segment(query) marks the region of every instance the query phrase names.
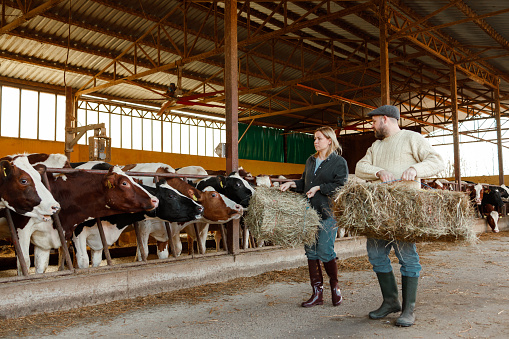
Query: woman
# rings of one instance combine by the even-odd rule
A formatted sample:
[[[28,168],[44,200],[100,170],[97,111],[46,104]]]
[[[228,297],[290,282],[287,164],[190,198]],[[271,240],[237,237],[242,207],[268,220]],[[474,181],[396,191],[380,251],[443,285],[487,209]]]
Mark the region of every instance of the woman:
[[[310,299],[302,303],[302,307],[310,307],[323,304],[323,280],[320,262],[321,260],[330,279],[333,306],[341,305],[342,298],[338,283],[338,271],[334,246],[337,229],[333,218],[329,200],[338,187],[343,186],[348,177],[348,169],[346,160],[340,155],[342,151],[333,129],[329,127],[319,127],[314,134],[314,144],[316,152],[307,159],[304,172],[300,180],[287,182],[280,186],[280,190],[285,191],[292,187],[298,192],[305,192],[312,206],[322,216],[322,227],[319,231],[317,241],[311,246],[304,246],[308,262],[310,281],[313,288],[313,293]]]

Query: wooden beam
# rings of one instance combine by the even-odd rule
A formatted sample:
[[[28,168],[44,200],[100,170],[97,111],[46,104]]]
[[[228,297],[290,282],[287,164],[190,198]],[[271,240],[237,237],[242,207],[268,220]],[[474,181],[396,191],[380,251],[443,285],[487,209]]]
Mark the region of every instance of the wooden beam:
[[[499,174],[499,185],[504,184],[504,177],[503,158],[502,145],[501,136],[500,103],[500,99],[499,86],[494,90],[495,115],[497,135],[497,148],[498,152]]]
[[[238,77],[237,70],[237,62],[238,58],[237,49],[237,5],[235,0],[227,0],[225,3],[225,83],[226,123],[226,172],[230,173],[238,170],[238,88],[237,81]],[[240,231],[239,218],[227,223],[227,241],[229,253],[234,254],[239,253],[239,239]]]
[[[380,3],[380,13],[381,11],[379,28],[380,44],[380,69],[381,101],[381,105],[390,105],[390,94],[389,71],[389,59],[388,44],[389,46],[388,37],[388,21],[389,19],[387,9],[387,0],[382,0]]]
[[[17,18],[8,24],[0,28],[0,35],[4,34],[28,21],[32,18],[39,15],[44,12],[53,7],[64,0],[49,0],[25,14]]]
[[[455,178],[458,185],[456,185],[456,190],[460,191],[461,189],[460,153],[459,146],[459,130],[457,96],[457,77],[456,66],[452,65],[450,68],[451,97],[451,107],[453,118],[453,125],[454,157],[454,162]]]

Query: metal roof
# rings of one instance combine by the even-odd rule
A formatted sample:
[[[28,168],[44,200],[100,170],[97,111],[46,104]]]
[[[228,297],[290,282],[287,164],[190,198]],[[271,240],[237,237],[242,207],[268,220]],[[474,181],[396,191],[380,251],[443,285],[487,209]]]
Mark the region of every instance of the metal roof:
[[[0,81],[7,83],[12,79],[33,86],[63,88],[65,82],[77,90],[86,90],[95,96],[160,106],[164,101],[166,91],[170,83],[181,84],[184,104],[174,103],[175,108],[217,116],[224,115],[224,109],[203,104],[222,105],[224,98],[221,93],[186,101],[187,96],[224,90],[225,57],[221,48],[224,35],[224,1],[88,0],[58,1],[31,1],[28,8],[22,8],[23,2],[6,0],[0,30]],[[241,121],[299,131],[309,131],[319,124],[336,125],[340,117],[350,133],[358,131],[368,111],[381,103],[380,39],[381,1],[310,1],[296,0],[280,1],[252,0],[238,1],[239,117]],[[450,75],[452,64],[457,68],[459,120],[494,116],[494,90],[499,83],[502,116],[509,116],[509,3],[493,0],[391,0],[387,0],[391,103],[399,106],[402,112],[401,125],[420,125],[425,133],[446,127],[451,123]]]

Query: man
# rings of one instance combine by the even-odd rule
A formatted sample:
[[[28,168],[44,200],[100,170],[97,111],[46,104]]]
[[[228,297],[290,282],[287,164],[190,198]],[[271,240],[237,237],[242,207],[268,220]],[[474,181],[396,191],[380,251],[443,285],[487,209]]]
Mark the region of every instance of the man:
[[[398,108],[390,105],[384,105],[367,114],[372,118],[372,126],[377,139],[367,151],[366,155],[357,163],[355,175],[362,179],[387,183],[397,181],[393,184],[404,185],[409,187],[420,188],[420,178],[430,177],[435,175],[445,168],[441,157],[419,133],[400,129],[398,123],[400,116]],[[414,312],[418,281],[421,269],[415,244],[401,241],[388,241],[380,239],[368,238],[367,243],[368,258],[378,279],[383,297],[383,303],[378,309],[369,313],[370,319],[381,319],[391,313],[403,311],[396,322],[397,326],[411,327],[415,321]],[[398,290],[389,257],[390,249],[393,247],[401,265],[403,306],[402,308],[398,297]]]

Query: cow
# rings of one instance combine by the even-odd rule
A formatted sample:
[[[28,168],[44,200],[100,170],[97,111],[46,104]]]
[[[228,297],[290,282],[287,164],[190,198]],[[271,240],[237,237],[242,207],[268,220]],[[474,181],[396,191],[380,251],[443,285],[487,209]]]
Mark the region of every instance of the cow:
[[[254,188],[244,179],[236,172],[232,172],[230,175],[224,178],[224,182],[221,177],[220,180],[215,179],[214,177],[201,180],[197,184],[198,189],[202,190],[206,187],[211,186],[218,192],[224,195],[238,204],[242,205],[244,208],[248,207],[249,201],[251,197],[254,192]]]
[[[210,224],[215,224],[217,225],[224,224],[234,219],[238,219],[243,215],[242,207],[227,197],[223,195],[221,196],[227,207],[238,211],[238,213],[225,219],[214,220],[207,219],[196,222],[196,229],[190,225],[189,225],[184,228],[188,236],[187,238],[188,248],[188,254],[194,253],[193,244],[196,239],[201,239],[198,243],[198,249],[200,253],[204,254],[206,251],[206,240]],[[211,186],[204,188],[203,192],[215,192]],[[195,229],[199,233],[197,237]],[[216,250],[217,248],[217,242],[216,244]],[[217,217],[213,218],[217,219]]]
[[[130,171],[133,172],[151,173],[162,174],[175,174],[175,169],[169,165],[162,163],[138,163],[136,164],[131,164],[122,166],[122,170],[126,172]],[[156,182],[156,178],[141,176],[137,176],[139,177],[133,176],[141,181],[145,185],[152,186],[154,187]]]
[[[501,197],[503,198],[507,198],[505,199],[509,198],[509,188],[503,184],[500,186],[504,191],[505,192],[503,195],[501,191]]]
[[[77,169],[84,169],[103,170],[109,170],[113,165],[110,164],[102,161],[87,161],[89,162],[84,162],[70,163],[70,167]]]
[[[48,175],[51,191],[56,200],[60,203],[61,209],[59,216],[66,240],[70,240],[76,226],[86,220],[105,217],[110,215],[122,213],[132,213],[155,209],[158,204],[158,199],[150,194],[117,167],[111,167],[107,174],[89,173],[81,170],[60,175]],[[51,221],[39,221],[35,219],[16,215],[16,225],[20,243],[28,267],[30,264],[28,254],[30,241],[34,246],[34,259],[37,273],[44,273],[48,265],[50,249],[61,247],[60,239]]]
[[[496,210],[494,206],[490,204],[486,204],[483,208],[483,213],[486,218],[488,224],[494,233],[498,233],[499,231],[498,224],[499,214]]]
[[[499,232],[498,225],[499,214],[499,210],[504,204],[501,198],[500,192],[496,189],[494,189],[489,186],[483,189],[483,195],[481,203],[481,211],[483,216],[486,216],[487,221],[493,232],[497,233]]]
[[[481,184],[469,183],[462,181],[462,191],[468,194],[471,202],[475,209],[477,215],[481,217],[483,217],[482,211],[481,208],[481,204],[483,196],[483,187]]]
[[[159,199],[159,206],[154,210],[135,213],[127,213],[108,216],[100,219],[104,230],[106,241],[109,246],[118,240],[121,233],[131,224],[147,219],[156,219],[171,222],[185,222],[200,218],[203,212],[203,207],[191,199],[183,195],[179,192],[165,183],[158,182],[155,188],[150,186],[142,185],[145,190]],[[95,220],[89,220],[79,225],[74,231],[73,240],[75,245],[78,267],[85,268],[89,266],[89,258],[86,248],[87,244],[91,248],[92,267],[98,267],[102,259],[103,246],[97,225]]]
[[[193,176],[207,176],[208,174],[206,170],[203,167],[199,166],[188,166],[180,168],[179,168],[175,170],[175,173],[178,174],[185,175],[189,175],[195,178],[187,181],[191,183],[191,184],[196,185],[197,182],[202,179],[198,178],[197,178]]]
[[[173,237],[173,243],[175,244],[177,253],[173,254],[176,256],[180,255],[182,248],[179,233],[188,226],[194,223],[198,223],[197,225],[200,234],[207,234],[208,224],[219,224],[224,223],[233,219],[237,219],[241,217],[243,213],[243,209],[241,205],[237,204],[210,187],[206,188],[202,191],[198,189],[178,178],[170,178],[166,182],[183,194],[194,199],[204,207],[203,217],[188,223],[172,223],[171,226]],[[160,252],[161,247],[158,245],[158,254],[161,259],[168,254]],[[163,242],[167,241],[167,237],[164,237],[157,240]],[[149,225],[152,229],[157,225],[153,222]],[[199,249],[204,253],[204,246]],[[156,226],[161,228],[161,225]]]
[[[27,155],[29,162],[34,166],[39,164],[43,164],[49,168],[71,168],[70,164],[66,156],[62,154],[54,154],[36,153]]]
[[[440,179],[434,179],[432,180],[427,182],[423,184],[425,189],[427,188],[443,190],[447,190],[447,189]]]
[[[42,184],[41,175],[29,162],[25,155],[14,156],[11,160],[5,159],[0,161],[0,209],[7,208],[19,214],[29,217],[33,217],[42,220],[50,220],[51,216],[60,210],[60,205],[54,198],[47,188]],[[43,165],[37,165],[38,169],[43,172],[47,168]]]
[[[255,185],[258,187],[273,187],[274,183],[269,175],[259,175],[255,177]]]
[[[174,256],[181,255],[182,246],[180,240],[180,231],[189,225],[195,222],[206,223],[215,223],[236,218],[240,218],[243,212],[242,206],[232,202],[231,206],[227,206],[225,202],[225,197],[214,190],[202,191],[179,178],[165,178],[168,185],[178,190],[179,192],[201,204],[204,208],[202,217],[194,221],[190,221],[186,223],[179,223],[173,222],[170,226],[172,233],[173,242],[176,246]],[[141,260],[140,249],[142,245],[148,254],[148,240],[149,234],[158,241],[158,258],[168,258],[168,237],[163,222],[155,220],[146,220],[139,223],[142,240],[142,244],[138,244],[138,259]],[[174,173],[175,171],[171,166],[159,163],[145,163],[128,165],[122,167],[128,169],[133,172],[160,173]],[[153,183],[146,177],[140,177],[148,186],[153,186]]]
[[[248,208],[249,201],[254,192],[254,188],[244,179],[240,176],[238,172],[232,172],[229,176],[225,177],[221,176],[207,178],[202,180],[197,183],[197,189],[203,189],[209,186],[214,188],[217,191],[233,201],[239,204],[244,208]],[[249,231],[246,227],[244,234],[244,247],[247,247],[247,240],[249,237]],[[215,232],[214,237],[216,241],[216,250],[219,246],[219,241],[221,236],[219,232]]]

